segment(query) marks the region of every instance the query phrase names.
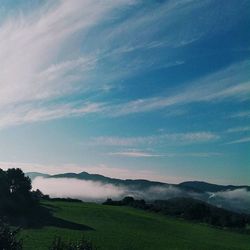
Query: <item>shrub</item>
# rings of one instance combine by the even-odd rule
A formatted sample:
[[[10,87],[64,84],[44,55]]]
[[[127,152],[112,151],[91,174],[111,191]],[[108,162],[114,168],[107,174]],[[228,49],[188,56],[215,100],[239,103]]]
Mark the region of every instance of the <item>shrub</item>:
[[[22,248],[22,240],[18,240],[16,237],[19,230],[16,230],[12,231],[9,226],[1,222],[0,223],[0,249],[9,250],[21,250]]]
[[[74,242],[71,241],[67,243],[62,240],[61,237],[55,237],[54,242],[53,240],[52,246],[48,249],[53,250],[95,250],[98,248],[95,248],[91,242],[83,238],[80,241]]]

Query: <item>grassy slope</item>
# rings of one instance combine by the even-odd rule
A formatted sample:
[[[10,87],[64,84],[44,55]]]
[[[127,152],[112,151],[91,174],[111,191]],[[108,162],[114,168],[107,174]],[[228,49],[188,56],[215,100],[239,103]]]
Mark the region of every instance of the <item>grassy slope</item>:
[[[49,202],[46,204],[56,206],[56,210],[55,215],[66,220],[86,225],[94,229],[93,231],[85,231],[84,235],[95,243],[100,249],[115,250],[127,250],[139,249],[137,250],[149,249],[156,250],[161,249],[165,250],[169,249],[202,250],[215,250],[219,249],[232,250],[250,249],[250,235],[246,235],[215,229],[204,225],[200,225],[165,217],[165,216],[125,207],[114,207],[95,204],[60,202]],[[25,249],[37,249],[35,250],[45,249],[52,240],[55,235],[61,235],[65,239],[78,239],[82,237],[83,232],[75,230],[71,230],[62,228],[46,227],[47,228],[32,230],[24,230],[22,233]]]

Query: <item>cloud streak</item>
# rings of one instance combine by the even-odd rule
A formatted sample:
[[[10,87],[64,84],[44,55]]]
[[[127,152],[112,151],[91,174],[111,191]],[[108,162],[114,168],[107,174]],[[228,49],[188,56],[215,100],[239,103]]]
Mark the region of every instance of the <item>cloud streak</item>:
[[[148,136],[138,137],[105,137],[105,136],[93,138],[90,144],[94,145],[117,146],[126,146],[149,145],[161,144],[165,143],[184,144],[201,143],[214,141],[219,140],[220,136],[214,133],[206,131],[199,131],[201,132],[179,133],[165,134]]]
[[[231,144],[235,144],[246,143],[250,142],[250,137],[245,137],[232,141],[225,143],[229,145]]]
[[[164,155],[159,154],[155,154],[146,152],[138,151],[126,151],[122,152],[112,152],[107,154],[111,156],[126,157],[139,158],[144,157],[142,158],[147,157],[164,157]]]
[[[38,122],[51,120],[68,117],[84,116],[90,114],[98,113],[102,110],[103,106],[101,103],[71,103],[67,104],[57,104],[49,105],[46,107],[38,105],[31,105],[27,104],[20,107],[16,106],[8,110],[10,111],[5,114],[0,121],[0,128],[3,128],[22,124]]]
[[[108,1],[104,4],[99,1],[85,1],[74,0],[70,1],[60,1],[51,6],[47,5],[41,9],[25,16],[11,18],[1,25],[0,40],[0,59],[1,73],[0,80],[1,92],[0,105],[4,105],[43,99],[49,99],[69,94],[79,87],[79,74],[90,70],[96,65],[97,57],[93,55],[84,55],[80,57],[69,59],[65,55],[63,60],[59,61],[56,60],[65,43],[69,41],[72,35],[79,30],[84,33],[91,27],[95,26],[101,20],[114,8],[125,3],[122,1]],[[85,89],[81,83],[81,89]]]
[[[230,133],[245,132],[250,131],[250,126],[247,126],[243,127],[237,127],[228,129],[226,132]]]
[[[82,106],[76,108],[74,103],[62,100],[58,103],[59,99],[74,95],[76,93],[83,93],[101,90],[103,86],[107,84],[104,80],[101,82],[93,79],[93,71],[96,69],[98,62],[102,56],[94,48],[88,52],[78,53],[74,50],[65,49],[76,46],[77,41],[73,37],[80,33],[83,39],[88,31],[106,20],[108,15],[116,9],[131,5],[134,1],[125,1],[121,0],[117,1],[109,0],[104,2],[96,0],[92,1],[87,1],[75,0],[69,1],[63,0],[52,3],[47,2],[32,11],[22,13],[18,16],[11,16],[3,20],[0,29],[0,65],[1,69],[0,82],[0,114],[2,119],[0,127],[5,127],[42,120],[40,121],[48,120],[75,115],[84,115],[91,112],[91,108],[95,110],[99,103],[89,103],[86,99],[82,102]],[[62,111],[65,107],[66,111]]]
[[[118,152],[113,152],[106,154],[110,156],[125,157],[139,158],[156,157],[195,157],[199,158],[216,157],[222,156],[222,154],[217,152],[198,152],[180,153],[160,153],[158,154],[149,152],[139,151],[122,151]]]
[[[245,72],[249,71],[250,64],[249,60],[241,63],[233,65],[225,69],[198,80],[192,83],[188,83],[188,87],[184,87],[180,93],[164,96],[160,96],[141,99],[135,100],[112,107],[112,112],[109,114],[112,116],[120,116],[127,115],[135,113],[150,112],[167,108],[175,106],[187,105],[192,103],[209,102],[207,103],[220,102],[226,100],[233,100],[240,101],[249,100],[250,88],[250,82]]]
[[[189,17],[213,7],[216,2],[204,1],[198,4],[194,1],[169,1],[159,4],[154,3],[142,7],[141,1],[131,0],[83,1],[79,0],[63,1],[46,2],[32,11],[4,19],[1,25],[0,34],[0,65],[1,69],[0,82],[0,115],[3,120],[0,125],[2,128],[20,124],[61,118],[89,113],[80,110],[103,105],[102,101],[89,102],[85,94],[89,95],[104,92],[114,86],[119,79],[123,80],[136,73],[142,73],[152,68],[167,67],[174,67],[184,64],[183,60],[178,58],[171,60],[158,53],[157,49],[164,48],[170,51],[174,48],[184,47],[189,45],[209,34],[212,26],[215,33],[221,31],[219,27],[212,22],[221,22],[219,13],[211,12],[198,22]],[[249,62],[244,62],[199,80],[184,87],[180,93],[170,93],[165,96],[158,96],[133,100],[122,103],[106,103],[105,109],[98,110],[106,117],[127,115],[132,113],[149,112],[169,107],[199,102],[207,102],[227,99],[244,100],[250,92],[249,79],[243,76],[249,67]],[[81,93],[81,101],[82,105],[77,111],[74,103],[65,99]],[[228,22],[222,26],[225,31],[235,23],[228,17]],[[228,15],[224,7],[218,5],[218,10]],[[81,36],[82,47],[77,40],[76,36]],[[123,13],[127,10],[132,12],[125,17]],[[93,36],[91,32],[96,30],[100,31]],[[138,56],[137,51],[145,52]],[[66,106],[66,112],[60,111]],[[238,11],[243,6],[236,6]],[[171,32],[177,28],[179,32]],[[154,37],[159,33],[158,40]],[[202,29],[198,28],[202,23]]]

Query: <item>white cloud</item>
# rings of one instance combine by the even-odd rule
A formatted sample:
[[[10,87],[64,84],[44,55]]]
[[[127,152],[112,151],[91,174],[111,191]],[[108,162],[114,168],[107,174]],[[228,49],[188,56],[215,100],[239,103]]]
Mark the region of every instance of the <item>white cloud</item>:
[[[94,54],[70,60],[65,59],[69,55],[65,55],[63,60],[58,62],[59,53],[62,52],[63,47],[71,38],[72,34],[77,31],[85,32],[98,23],[112,10],[116,7],[124,4],[124,1],[106,1],[105,3],[100,1],[83,1],[77,0],[67,1],[63,0],[52,5],[47,5],[42,8],[24,16],[16,17],[9,19],[1,25],[0,38],[0,64],[1,68],[0,83],[1,90],[0,103],[2,105],[24,102],[33,100],[50,98],[67,94],[74,90],[76,84],[80,73],[89,70],[94,66],[97,59]]]
[[[116,1],[110,0],[106,1],[92,0],[80,1],[82,0],[71,0],[73,1],[61,0],[63,1],[46,2],[38,8],[15,16],[10,16],[1,22],[0,29],[0,66],[1,70],[0,79],[0,110],[1,122],[0,127],[5,127],[35,121],[53,119],[76,114],[86,114],[88,109],[99,104],[93,104],[82,102],[83,105],[76,110],[74,103],[68,103],[71,101],[65,101],[60,105],[51,103],[56,101],[61,97],[65,98],[75,93],[83,93],[87,91],[101,90],[103,85],[107,86],[106,82],[95,81],[91,80],[93,71],[102,55],[95,48],[90,48],[89,52],[85,52],[79,53],[80,47],[75,45],[74,35],[77,33],[84,39],[89,30],[100,24],[109,17],[109,13],[118,8],[132,4],[134,1],[130,1],[120,0]],[[61,110],[66,107],[65,113]],[[75,46],[74,50],[68,49]]]
[[[131,101],[111,107],[112,111],[110,114],[112,116],[118,116],[127,115],[135,113],[146,112],[157,110],[169,107],[184,105],[201,102],[217,102],[229,99],[230,100],[236,100],[241,101],[249,99],[250,89],[250,83],[245,73],[247,72],[250,66],[250,61],[247,61],[232,65],[225,69],[205,77],[197,80],[184,86],[181,92],[170,95],[164,96],[159,96],[142,99],[139,99]]]
[[[140,151],[121,151],[117,152],[112,152],[107,154],[107,155],[121,157],[143,158],[146,157],[186,157],[195,157],[199,158],[216,157],[221,156],[222,154],[218,152],[197,152],[179,153],[155,153]]]
[[[77,113],[84,116],[87,112],[76,111],[75,104],[70,102],[66,97],[81,93],[91,93],[95,91],[104,91],[112,89],[118,79],[124,79],[132,74],[145,71],[151,68],[179,66],[184,63],[183,59],[177,58],[173,60],[152,52],[158,48],[175,48],[188,45],[211,33],[211,27],[214,32],[218,32],[222,29],[220,25],[213,25],[221,21],[220,16],[217,12],[203,11],[213,7],[216,2],[204,1],[198,4],[194,1],[169,1],[159,4],[150,4],[145,7],[132,9],[134,4],[140,6],[141,1],[133,0],[109,0],[105,1],[95,0],[63,0],[51,2],[47,1],[41,6],[29,12],[3,19],[0,28],[0,66],[1,70],[0,79],[0,113],[1,119],[0,128],[29,122],[59,118]],[[249,81],[245,75],[250,63],[244,62],[212,75],[191,84],[186,85],[179,93],[170,93],[165,96],[159,96],[131,101],[114,105],[110,104],[105,110],[101,109],[107,116],[116,116],[149,111],[196,102],[221,100],[226,98],[247,99],[249,92]],[[239,19],[236,14],[233,19],[228,18],[228,22],[223,24],[223,29],[227,30]],[[150,58],[144,52],[139,56],[125,56],[130,52],[139,50],[150,51]],[[96,103],[90,104],[83,95],[81,109],[100,104]],[[61,107],[66,106],[67,112],[62,112],[58,104],[50,104],[57,101],[61,97]],[[225,7],[217,6],[219,11],[223,11],[224,15],[231,15],[231,11],[225,11]],[[202,12],[202,18],[194,21],[192,17]],[[94,36],[90,33],[96,29],[100,30]],[[125,18],[124,10],[131,10]],[[159,32],[159,40],[154,38]],[[106,21],[110,24],[105,26]]]
[[[90,144],[95,145],[118,146],[126,146],[147,145],[151,145],[167,143],[184,144],[201,143],[205,142],[209,142],[217,140],[221,137],[220,136],[214,133],[205,131],[200,131],[200,132],[178,133],[156,135],[139,137],[124,137],[106,136],[92,138]]]
[[[239,211],[245,213],[249,213],[250,209],[250,193],[247,189],[243,188],[240,188],[240,189],[217,192],[213,193],[208,201],[218,206],[221,206],[227,209],[232,209],[239,212]]]
[[[250,137],[243,137],[245,138],[240,138],[240,139],[228,142],[225,144],[235,144],[246,143],[250,142]]]
[[[183,190],[177,187],[171,185],[169,186],[163,186],[155,185],[143,190],[135,187],[128,187],[121,185],[118,186],[110,184],[105,184],[95,181],[89,181],[66,178],[47,178],[37,177],[32,181],[33,189],[40,189],[43,193],[48,194],[52,197],[73,198],[77,198],[86,201],[102,201],[110,198],[119,200],[129,195],[139,199],[151,200],[164,199],[164,200],[177,197],[190,197],[202,200],[223,208],[239,212],[249,212],[250,206],[250,193],[245,188],[212,193],[208,199],[207,194],[197,193]]]
[[[241,188],[241,189],[232,190],[217,192],[216,191],[215,195],[220,197],[232,199],[241,199],[248,200],[249,206],[250,204],[250,192],[248,192],[245,188]]]
[[[87,181],[73,179],[67,178],[46,178],[38,177],[33,180],[32,185],[34,190],[39,189],[44,193],[48,194],[52,197],[68,198],[68,197],[72,198],[76,198],[84,200],[104,200],[110,197],[116,199],[124,196],[125,192],[124,188],[116,186],[109,184],[103,184],[99,182]]]
[[[32,184],[34,190],[39,189],[44,193],[48,194],[52,197],[73,198],[77,198],[86,201],[102,201],[108,198],[117,199],[121,199],[128,195],[140,199],[152,200],[152,196],[155,199],[167,199],[175,197],[192,196],[196,194],[183,191],[178,188],[171,186],[167,187],[155,186],[142,190],[131,186],[129,187],[121,185],[118,186],[110,184],[104,184],[100,182],[96,181],[90,181],[80,180],[68,178],[46,178],[38,177],[33,180]]]
[[[244,127],[237,127],[228,129],[226,132],[231,133],[239,132],[243,132],[250,131],[250,126],[246,126]]]
[[[81,103],[83,104],[75,103],[71,103],[67,104],[55,105],[50,105],[43,107],[37,107],[34,105],[29,105],[27,104],[20,107],[16,106],[12,108],[1,118],[0,123],[0,128],[8,127],[22,124],[27,123],[31,123],[41,121],[45,121],[65,117],[84,116],[84,115],[96,113],[101,111],[103,107],[101,103]]]
[[[130,157],[134,158],[149,157],[163,157],[164,155],[159,154],[155,154],[146,152],[138,151],[126,151],[122,152],[114,152],[108,153],[108,155],[113,156]]]

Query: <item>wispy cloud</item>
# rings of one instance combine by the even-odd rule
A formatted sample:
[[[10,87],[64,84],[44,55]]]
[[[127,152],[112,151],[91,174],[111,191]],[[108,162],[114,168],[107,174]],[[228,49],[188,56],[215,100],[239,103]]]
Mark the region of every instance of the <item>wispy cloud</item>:
[[[197,22],[192,18],[196,14],[213,7],[216,2],[204,1],[198,4],[194,1],[167,1],[163,3],[153,3],[143,6],[141,1],[132,0],[83,1],[79,0],[47,2],[31,11],[3,19],[0,31],[0,66],[1,70],[0,81],[0,116],[4,120],[0,126],[5,127],[35,121],[60,118],[76,112],[74,105],[66,97],[81,93],[82,103],[88,103],[81,107],[87,109],[89,105],[100,105],[87,102],[84,93],[104,91],[115,85],[118,79],[125,79],[136,72],[144,72],[153,68],[178,66],[184,63],[183,59],[178,58],[170,59],[163,53],[158,54],[157,49],[162,48],[168,48],[170,53],[173,48],[186,46],[211,33],[211,26],[214,32],[219,32],[221,28],[213,23],[220,22],[220,15],[215,12],[210,12]],[[184,93],[177,93],[173,95],[161,96],[131,101],[115,105],[111,103],[104,114],[118,116],[133,113],[150,111],[170,106],[200,101],[206,101],[230,97],[245,99],[249,90],[249,83],[238,77],[247,66],[244,62],[238,69],[231,73],[236,73],[236,77],[228,71],[227,80],[219,75],[201,81],[200,86],[194,86],[194,89],[184,89]],[[68,112],[63,113],[56,108],[51,108],[51,103],[56,101],[60,99],[62,106],[67,105]],[[228,17],[228,22],[222,26],[225,31],[235,23]],[[204,82],[208,83],[215,82],[219,86],[205,87]],[[81,36],[82,45],[77,41],[76,36]],[[141,50],[145,51],[138,56],[137,52]],[[31,112],[36,119],[29,118]],[[228,85],[224,81],[232,79]],[[126,10],[132,11],[125,15]],[[159,34],[156,40],[154,34]],[[132,56],[130,52],[135,52]]]
[[[126,151],[122,152],[112,152],[107,154],[111,156],[129,157],[135,158],[154,157],[164,157],[164,155],[151,153],[147,152],[137,151]]]
[[[98,58],[95,54],[78,56],[72,59],[66,53],[61,61],[58,61],[59,54],[67,42],[72,41],[71,37],[75,32],[80,31],[84,34],[89,28],[94,26],[102,20],[112,10],[116,7],[124,5],[124,1],[109,1],[105,2],[95,1],[81,1],[77,0],[67,1],[63,0],[52,5],[47,4],[40,9],[22,16],[10,18],[1,25],[0,38],[0,58],[1,74],[0,78],[1,88],[0,104],[3,105],[23,102],[42,99],[46,99],[69,94],[79,86],[79,74],[81,73],[81,79],[84,72],[91,70]],[[83,90],[89,86],[80,85]]]
[[[96,113],[101,111],[103,107],[101,103],[71,103],[67,104],[58,104],[43,106],[26,104],[19,107],[17,106],[13,107],[4,115],[2,117],[0,121],[0,128],[3,128],[26,123],[31,123],[40,121],[44,121],[56,119],[64,117],[84,116],[84,115]]]
[[[242,101],[248,99],[249,99],[250,89],[250,82],[246,74],[250,66],[250,61],[246,61],[241,63],[233,65],[221,71],[212,74],[204,78],[198,80],[192,83],[188,84],[188,87],[183,87],[181,92],[170,95],[164,96],[160,96],[148,98],[135,100],[112,107],[112,113],[110,113],[111,116],[115,116],[128,115],[134,113],[147,112],[175,106],[185,105],[193,103],[204,102],[218,102],[226,99]]]
[[[250,111],[243,111],[235,113],[230,116],[232,118],[249,118],[250,116]]]
[[[75,0],[70,1],[62,0],[64,1],[46,2],[40,6],[19,15],[14,12],[9,17],[2,21],[0,29],[0,65],[1,69],[0,80],[0,105],[1,127],[5,127],[34,121],[55,119],[74,114],[85,114],[92,108],[98,105],[82,101],[82,106],[76,110],[75,104],[65,100],[61,100],[61,105],[56,103],[59,98],[64,98],[72,95],[76,93],[84,93],[96,90],[102,90],[108,83],[104,81],[93,80],[93,72],[97,67],[98,62],[103,55],[93,48],[88,51],[79,53],[80,47],[76,45],[77,41],[73,37],[80,33],[83,40],[87,32],[104,21],[116,9],[131,5],[134,1],[125,1],[121,0],[117,1],[109,0],[104,2],[96,0],[92,1],[87,1]],[[74,46],[74,50],[66,49]],[[64,113],[62,108],[67,108]]]
[[[243,132],[250,131],[250,126],[247,126],[243,127],[237,127],[228,129],[226,132],[230,133]]]
[[[179,133],[165,134],[148,136],[138,137],[118,137],[110,136],[104,137],[106,136],[92,138],[90,144],[95,145],[118,146],[125,146],[148,145],[152,145],[166,143],[188,144],[209,142],[217,140],[221,137],[220,136],[214,133],[205,131],[199,131],[201,132]]]
[[[250,137],[245,137],[243,138],[242,138],[232,141],[225,143],[228,144],[235,144],[246,143],[250,142]]]
[[[150,152],[138,151],[122,151],[118,152],[113,152],[106,154],[111,156],[126,157],[138,158],[151,157],[191,157],[200,158],[215,157],[222,156],[222,154],[217,152],[198,152],[180,153],[158,153],[160,154]]]

